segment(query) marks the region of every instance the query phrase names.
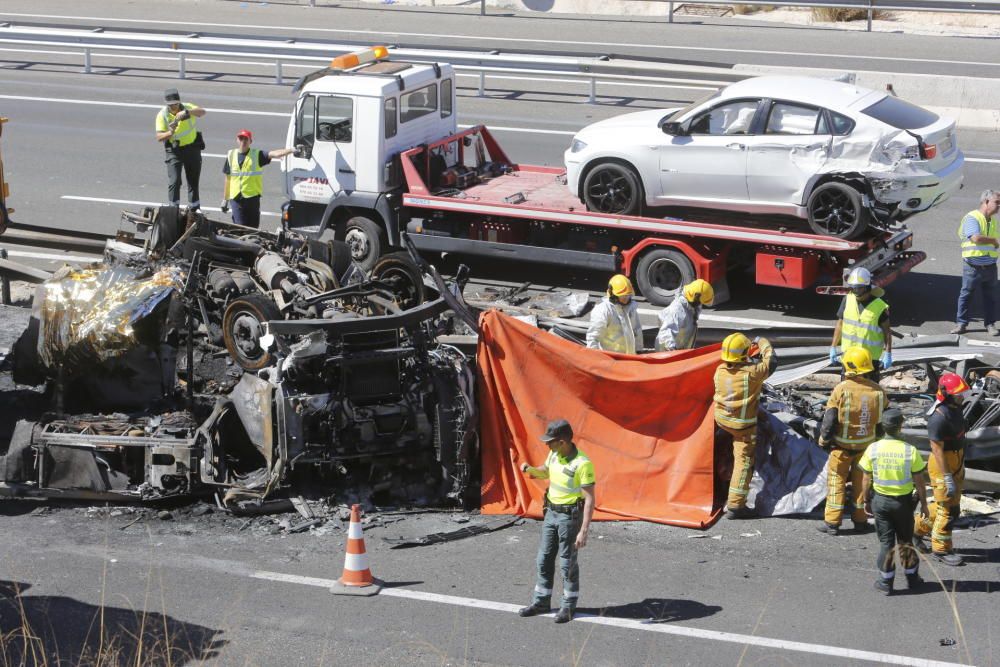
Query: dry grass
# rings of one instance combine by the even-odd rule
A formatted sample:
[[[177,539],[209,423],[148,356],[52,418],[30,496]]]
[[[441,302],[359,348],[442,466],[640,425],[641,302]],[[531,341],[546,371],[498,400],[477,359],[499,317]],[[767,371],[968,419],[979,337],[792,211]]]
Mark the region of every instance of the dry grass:
[[[753,13],[774,11],[778,7],[771,5],[757,5],[737,4],[732,6],[734,14],[741,15],[753,14]]]
[[[847,22],[859,20],[867,20],[867,9],[836,7],[812,7],[811,12],[813,21],[822,22]],[[875,10],[872,14],[872,19],[885,19],[890,18],[890,14],[882,10]]]

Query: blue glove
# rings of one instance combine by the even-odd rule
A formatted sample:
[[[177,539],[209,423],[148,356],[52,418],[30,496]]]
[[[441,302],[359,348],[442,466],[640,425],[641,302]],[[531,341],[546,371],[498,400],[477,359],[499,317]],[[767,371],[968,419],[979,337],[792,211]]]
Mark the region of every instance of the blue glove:
[[[831,364],[837,364],[838,360],[839,352],[836,346],[831,346],[829,352],[829,359]]]
[[[891,367],[892,363],[892,355],[888,350],[884,350],[880,358],[880,363],[883,370]]]
[[[946,489],[946,494],[949,499],[955,497],[957,490],[956,484],[952,474],[945,474],[943,477]]]

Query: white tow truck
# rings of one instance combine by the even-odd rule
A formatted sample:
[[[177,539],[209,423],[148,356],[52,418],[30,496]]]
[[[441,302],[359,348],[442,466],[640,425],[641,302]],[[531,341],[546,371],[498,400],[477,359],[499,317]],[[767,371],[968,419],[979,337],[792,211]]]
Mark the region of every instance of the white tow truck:
[[[354,259],[369,270],[381,255],[399,247],[403,230],[421,252],[495,257],[632,275],[642,294],[654,305],[669,304],[683,284],[699,276],[715,285],[718,303],[728,299],[727,276],[736,271],[752,271],[757,284],[830,292],[840,290],[845,272],[862,265],[872,271],[878,284],[885,285],[926,259],[924,252],[910,250],[914,234],[902,224],[851,240],[794,230],[731,212],[700,221],[590,212],[567,190],[565,169],[518,164],[508,157],[485,125],[458,131],[455,72],[449,64],[395,61],[383,46],[335,58],[328,67],[306,75],[293,88],[298,96],[286,140],[298,150],[283,163],[287,200],[283,216],[286,225],[313,236],[346,240]]]

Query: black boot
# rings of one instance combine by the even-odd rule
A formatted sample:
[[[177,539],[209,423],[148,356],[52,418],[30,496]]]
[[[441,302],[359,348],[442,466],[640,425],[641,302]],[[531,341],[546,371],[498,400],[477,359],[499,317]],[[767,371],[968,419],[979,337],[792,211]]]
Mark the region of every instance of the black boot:
[[[519,616],[524,617],[528,617],[548,613],[551,609],[546,605],[539,605],[534,604],[521,608],[518,612]]]
[[[569,622],[573,616],[573,610],[563,607],[558,610],[555,616],[554,621],[555,623],[560,624]]]

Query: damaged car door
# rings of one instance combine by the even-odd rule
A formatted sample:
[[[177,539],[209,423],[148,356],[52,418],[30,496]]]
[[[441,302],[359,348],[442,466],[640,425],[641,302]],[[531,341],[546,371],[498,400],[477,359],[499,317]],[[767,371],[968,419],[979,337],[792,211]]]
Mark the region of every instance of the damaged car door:
[[[804,203],[805,189],[828,160],[833,139],[827,111],[822,108],[774,100],[767,102],[768,108],[763,133],[745,138],[748,148],[747,182],[750,201],[769,205],[777,213],[796,214]]]

